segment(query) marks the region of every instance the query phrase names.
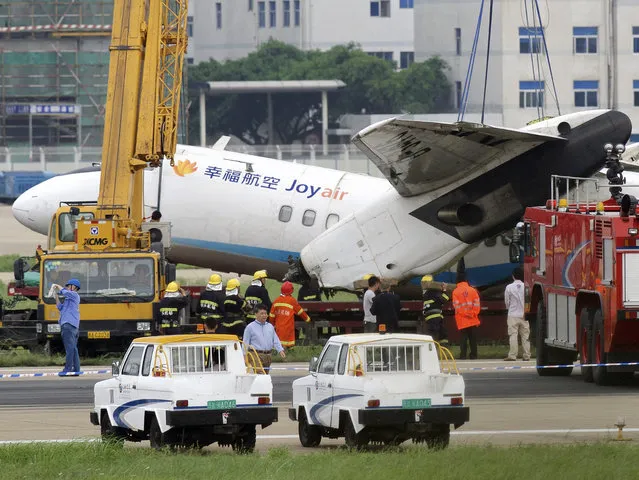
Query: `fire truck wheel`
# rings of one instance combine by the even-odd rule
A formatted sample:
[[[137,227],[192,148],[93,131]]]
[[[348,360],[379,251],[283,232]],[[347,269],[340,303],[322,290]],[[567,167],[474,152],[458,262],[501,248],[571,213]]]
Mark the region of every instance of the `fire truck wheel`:
[[[539,376],[568,376],[572,373],[573,367],[561,368],[542,368],[549,366],[567,364],[573,362],[567,356],[572,352],[564,352],[558,349],[550,347],[545,344],[547,323],[545,307],[542,298],[537,303],[536,326],[536,358],[537,372]]]
[[[593,319],[593,323],[591,343],[591,358],[593,363],[600,364],[607,363],[607,354],[605,353],[604,330],[604,325],[602,311],[599,309],[594,312]],[[609,385],[612,380],[612,376],[608,371],[607,367],[602,366],[593,367],[593,376],[594,382],[598,385]]]
[[[580,362],[582,364],[592,363],[591,351],[592,323],[592,318],[590,310],[583,308],[580,314]],[[593,367],[581,367],[581,374],[584,381],[589,383],[593,382]]]

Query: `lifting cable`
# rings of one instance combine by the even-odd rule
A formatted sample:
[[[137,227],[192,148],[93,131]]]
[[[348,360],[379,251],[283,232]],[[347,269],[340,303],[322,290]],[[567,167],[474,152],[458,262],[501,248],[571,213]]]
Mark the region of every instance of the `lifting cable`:
[[[535,48],[537,37],[537,31],[535,28],[534,37],[531,31],[529,18],[527,0],[524,0],[525,20],[525,26],[528,37],[530,54],[532,77],[536,86],[535,91],[536,96],[535,100],[535,104],[537,111],[537,118],[540,120],[543,116],[543,111],[540,111],[540,105],[542,103],[543,98],[540,94],[541,86],[541,72],[539,72],[539,81],[537,78],[533,53],[537,54],[538,59],[540,47],[538,47],[536,52],[535,52]],[[524,94],[524,106],[526,106],[526,102],[525,93]],[[532,12],[534,15],[534,9],[531,3]],[[543,32],[543,25],[540,27]]]
[[[479,13],[473,44],[471,51],[470,57],[462,95],[460,102],[457,122],[462,121],[466,110],[468,99],[474,64],[481,27],[482,15],[483,17],[484,0],[482,0]]]
[[[561,112],[553,73],[551,65],[550,56],[547,48],[547,44],[544,30],[539,7],[538,0],[534,0],[535,8],[536,6],[537,17],[539,21],[542,38],[550,75],[553,89],[554,98],[556,103],[558,116],[561,116]]]
[[[493,13],[493,6],[494,0],[490,0],[489,17],[488,38],[487,42],[486,63],[484,82],[483,95],[482,101],[481,124],[484,124],[485,107],[486,99],[486,94],[488,77],[489,65],[490,52],[491,40],[492,29]]]

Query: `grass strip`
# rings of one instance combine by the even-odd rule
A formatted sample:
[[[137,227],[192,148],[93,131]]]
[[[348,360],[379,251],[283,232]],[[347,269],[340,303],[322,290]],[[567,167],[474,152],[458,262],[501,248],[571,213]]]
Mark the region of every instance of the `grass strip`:
[[[533,480],[547,480],[551,478],[572,479],[637,478],[637,469],[632,458],[639,453],[637,444],[618,444],[610,443],[555,445],[532,445],[508,447],[484,446],[455,446],[443,451],[433,451],[411,446],[392,449],[357,452],[339,448],[310,453],[295,453],[284,447],[274,447],[266,452],[249,455],[236,455],[229,450],[174,452],[165,451],[157,452],[147,447],[119,447],[97,442],[85,444],[33,444],[7,445],[0,447],[0,461],[3,478],[74,479],[206,479],[210,478],[251,480],[286,479],[324,480],[329,479],[399,479],[434,478],[438,480],[459,479],[471,479],[509,480],[515,476]]]

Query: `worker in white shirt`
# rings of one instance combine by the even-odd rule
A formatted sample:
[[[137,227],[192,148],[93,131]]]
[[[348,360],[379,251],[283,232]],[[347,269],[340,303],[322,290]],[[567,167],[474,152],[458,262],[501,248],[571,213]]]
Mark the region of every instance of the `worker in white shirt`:
[[[508,361],[516,361],[518,350],[518,335],[521,336],[521,340],[523,351],[523,360],[526,361],[530,360],[530,346],[529,337],[530,331],[529,322],[525,320],[524,309],[524,297],[525,287],[523,281],[524,276],[522,267],[516,267],[512,273],[513,282],[506,287],[504,296],[505,304],[508,310],[507,321],[510,349],[508,356],[503,360]]]

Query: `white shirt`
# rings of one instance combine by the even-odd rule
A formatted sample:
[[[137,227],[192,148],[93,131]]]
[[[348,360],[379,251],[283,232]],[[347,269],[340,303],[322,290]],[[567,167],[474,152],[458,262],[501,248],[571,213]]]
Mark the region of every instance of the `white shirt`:
[[[524,294],[525,288],[523,282],[520,280],[516,280],[507,286],[505,290],[504,300],[507,308],[508,308],[508,317],[524,318]]]
[[[363,302],[364,318],[364,322],[376,323],[376,316],[371,313],[370,310],[373,303],[373,299],[375,298],[375,292],[369,289],[367,289],[364,295]]]

